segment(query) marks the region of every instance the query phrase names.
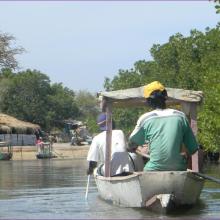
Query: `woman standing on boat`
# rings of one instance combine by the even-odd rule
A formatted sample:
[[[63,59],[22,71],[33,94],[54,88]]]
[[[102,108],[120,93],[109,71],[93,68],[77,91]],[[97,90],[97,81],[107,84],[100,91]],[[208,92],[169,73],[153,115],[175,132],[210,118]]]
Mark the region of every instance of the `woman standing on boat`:
[[[198,151],[198,145],[194,135],[190,126],[184,113],[180,111],[166,108],[167,91],[163,85],[159,81],[155,81],[144,87],[144,96],[148,105],[154,109],[153,111],[144,114],[138,119],[137,124],[134,130],[131,134],[129,140],[129,147],[132,149],[136,149],[145,144],[148,143],[150,156],[150,161],[145,165],[144,170],[159,170],[163,171],[168,170],[187,170],[187,160],[186,155],[181,153],[183,143],[187,151],[187,153],[191,155]]]
[[[113,122],[112,139],[112,144],[111,165],[111,176],[120,175],[126,175],[134,171],[134,170],[130,161],[128,152],[127,151],[125,136],[122,130],[120,130],[114,129],[114,124]],[[107,131],[106,122],[106,113],[101,113],[98,118],[97,123],[99,127],[102,132],[95,136],[92,141],[87,157],[87,161],[89,161],[89,166],[87,172],[88,175],[93,173],[94,168],[96,167],[98,162],[102,164],[99,168],[100,175],[104,175],[104,166],[103,164],[105,160],[106,140],[106,129]]]

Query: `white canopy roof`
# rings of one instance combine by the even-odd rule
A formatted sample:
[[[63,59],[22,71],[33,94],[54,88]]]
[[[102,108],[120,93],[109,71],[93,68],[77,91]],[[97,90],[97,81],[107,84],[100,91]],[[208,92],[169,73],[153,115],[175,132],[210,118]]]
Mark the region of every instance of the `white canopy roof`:
[[[138,105],[139,106],[144,104],[145,103],[145,99],[143,96],[143,92],[144,86],[139,87],[121,90],[117,90],[108,92],[103,92],[99,93],[99,97],[100,96],[106,100],[113,103],[113,105],[131,106],[133,105],[134,106]],[[184,102],[197,103],[201,103],[203,98],[203,92],[201,91],[196,91],[180,89],[172,88],[166,88],[168,95],[168,102],[171,103],[178,103]]]

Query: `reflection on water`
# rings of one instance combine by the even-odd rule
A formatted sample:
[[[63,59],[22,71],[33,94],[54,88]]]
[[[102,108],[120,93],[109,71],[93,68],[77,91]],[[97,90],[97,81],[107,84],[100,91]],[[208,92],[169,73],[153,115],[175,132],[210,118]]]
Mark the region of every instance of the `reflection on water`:
[[[112,219],[117,218],[126,219],[160,218],[164,219],[172,217],[176,219],[197,218],[210,218],[214,217],[218,218],[220,215],[220,190],[219,185],[209,182],[206,183],[199,202],[196,206],[188,210],[178,211],[171,216],[163,216],[141,209],[124,208],[115,206],[106,202],[99,198],[93,177],[91,179],[88,196],[88,201],[85,201],[85,190],[87,182],[87,178],[85,174],[86,167],[86,163],[85,159],[66,160],[51,159],[53,160],[14,161],[0,161],[0,218],[3,219],[54,219],[83,219],[87,218],[98,219]],[[220,165],[214,165],[205,167],[205,172],[218,178],[220,177]]]

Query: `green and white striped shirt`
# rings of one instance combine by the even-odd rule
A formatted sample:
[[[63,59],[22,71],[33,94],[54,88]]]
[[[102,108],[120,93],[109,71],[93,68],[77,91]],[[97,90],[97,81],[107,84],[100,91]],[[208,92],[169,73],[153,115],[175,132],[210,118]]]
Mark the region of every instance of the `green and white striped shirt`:
[[[187,162],[184,157],[180,154],[183,143],[191,155],[198,150],[198,145],[194,135],[186,117],[184,113],[173,109],[167,109],[161,110],[157,109],[155,110],[144,114],[138,119],[137,124],[134,130],[130,136],[130,142],[134,143],[137,145],[142,145],[148,143],[150,151],[150,160],[145,166],[144,170],[159,170],[163,171],[168,170],[187,170]]]

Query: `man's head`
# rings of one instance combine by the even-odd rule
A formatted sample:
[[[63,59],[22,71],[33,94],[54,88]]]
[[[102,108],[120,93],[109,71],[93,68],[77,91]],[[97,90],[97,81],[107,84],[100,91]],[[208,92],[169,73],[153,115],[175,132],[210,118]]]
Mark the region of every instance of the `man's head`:
[[[98,117],[97,120],[97,124],[99,127],[101,131],[105,131],[106,129],[106,114],[105,113],[101,113]]]
[[[107,123],[107,117],[106,113],[102,113],[98,116],[97,120],[97,124],[99,127],[101,131],[106,131],[107,130],[107,126],[106,121]],[[112,129],[114,129],[115,125],[114,127],[114,122],[112,119]]]
[[[156,81],[155,81],[151,83],[146,85],[144,88],[144,97],[146,98],[148,105],[155,109],[156,108],[164,109],[166,108],[166,104],[165,102],[167,98],[167,92],[165,88],[160,82]]]

